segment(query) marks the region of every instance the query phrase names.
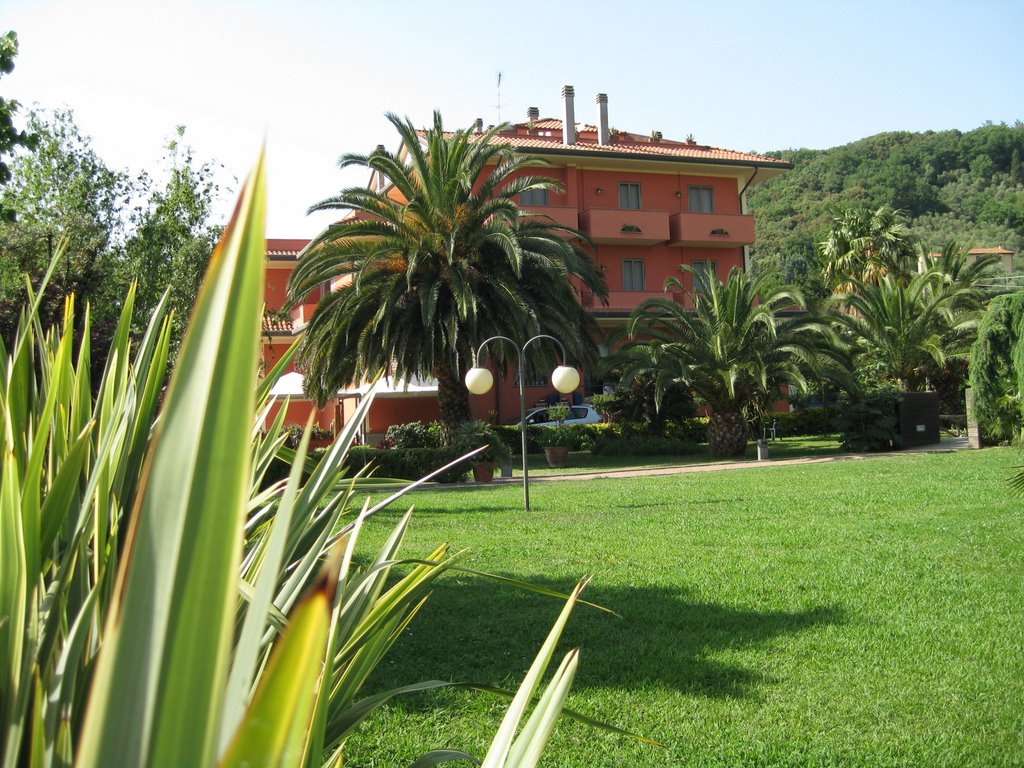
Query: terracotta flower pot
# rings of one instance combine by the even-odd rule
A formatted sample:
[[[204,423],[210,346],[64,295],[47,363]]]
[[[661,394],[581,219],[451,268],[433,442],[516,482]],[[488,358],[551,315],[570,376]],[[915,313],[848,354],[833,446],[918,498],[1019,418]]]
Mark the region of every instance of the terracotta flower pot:
[[[555,468],[560,468],[565,466],[570,448],[563,446],[548,446],[544,448],[547,461],[550,467]]]
[[[478,462],[473,465],[473,472],[474,480],[479,483],[488,483],[492,482],[494,476],[495,466],[495,462]]]

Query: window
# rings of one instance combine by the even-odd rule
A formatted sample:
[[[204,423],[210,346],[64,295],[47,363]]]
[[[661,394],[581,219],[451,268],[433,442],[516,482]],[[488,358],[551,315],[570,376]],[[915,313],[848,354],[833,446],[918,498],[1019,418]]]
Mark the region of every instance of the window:
[[[714,191],[713,187],[707,186],[688,186],[689,203],[688,208],[689,212],[702,213],[710,213],[714,211]]]
[[[640,183],[619,183],[619,208],[624,209],[641,209],[640,190]]]
[[[523,377],[523,386],[528,387],[539,387],[548,385],[547,375],[541,371],[538,371],[536,367],[531,363],[527,363],[525,372],[518,370],[514,378],[514,384],[519,387],[519,379],[521,374]]]
[[[694,289],[699,292],[705,292],[712,281],[718,282],[717,273],[717,266],[715,261],[693,261],[693,279]]]
[[[624,259],[622,263],[623,267],[623,291],[644,291],[644,261],[641,259]]]
[[[524,190],[520,195],[520,204],[524,206],[545,206],[549,205],[549,190],[545,189],[532,189]]]

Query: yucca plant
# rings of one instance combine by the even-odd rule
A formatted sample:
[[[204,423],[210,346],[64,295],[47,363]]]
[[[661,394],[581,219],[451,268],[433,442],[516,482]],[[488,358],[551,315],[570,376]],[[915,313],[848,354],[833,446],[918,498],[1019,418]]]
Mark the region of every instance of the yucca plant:
[[[424,603],[434,580],[457,564],[445,544],[422,559],[402,561],[398,554],[411,515],[405,514],[368,567],[352,564],[362,524],[405,489],[345,521],[366,478],[339,479],[354,428],[349,426],[315,466],[308,460],[309,426],[293,454],[284,447],[283,410],[266,430],[269,390],[289,356],[255,389],[263,264],[263,161],[259,161],[212,261],[161,407],[160,402],[167,369],[170,324],[161,302],[137,344],[129,336],[134,296],[128,293],[102,380],[92,397],[88,313],[76,346],[69,298],[63,328],[42,332],[33,293],[10,351],[0,346],[0,418],[3,446],[0,496],[0,758],[2,766],[223,765],[340,765],[345,738],[373,709],[398,694],[449,685],[434,680],[366,697],[362,685]],[[569,599],[486,758],[489,765],[533,765],[564,702],[575,665],[575,651],[568,656],[518,738],[514,737],[580,589]],[[288,479],[262,489],[266,469],[278,455],[293,459]],[[447,754],[433,752],[422,764],[438,764]]]

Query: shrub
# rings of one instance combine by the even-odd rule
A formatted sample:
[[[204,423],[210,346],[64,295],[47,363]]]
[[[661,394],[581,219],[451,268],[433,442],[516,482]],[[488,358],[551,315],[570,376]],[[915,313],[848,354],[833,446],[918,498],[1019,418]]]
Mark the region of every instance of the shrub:
[[[841,443],[842,449],[853,452],[864,452],[883,451],[898,449],[901,444],[898,428],[897,406],[902,394],[894,389],[882,389],[865,394],[861,398],[848,400],[842,403],[835,420]]]
[[[1021,396],[1024,391],[1024,293],[1014,293],[994,298],[979,325],[976,340],[970,352],[970,385],[972,392],[973,410],[983,437],[992,442],[1018,439],[1023,422]]]
[[[665,437],[644,434],[639,436],[619,437],[612,435],[604,435],[594,440],[591,446],[591,451],[594,455],[609,456],[666,456],[692,454],[698,449],[694,443],[677,438]]]
[[[764,424],[769,425],[775,420],[777,432],[780,437],[825,435],[836,431],[835,424],[838,408],[834,406],[827,410],[823,408],[805,408],[790,412],[768,413],[764,418]]]
[[[570,450],[579,450],[582,441],[580,433],[574,430],[572,426],[555,426],[542,429],[538,435],[541,445],[545,448],[553,448],[558,447],[567,448]]]
[[[707,442],[708,417],[694,417],[676,422],[671,422],[666,426],[665,437],[692,443],[700,443]]]
[[[439,435],[436,431],[432,432],[430,426],[426,425],[419,421],[415,421],[410,423],[390,425],[386,431],[384,439],[388,446],[396,449],[413,448],[435,448],[440,446]]]
[[[620,422],[643,423],[646,432],[654,434],[666,434],[671,425],[687,420],[695,415],[695,404],[691,393],[686,387],[679,385],[670,386],[663,394],[660,408],[655,408],[654,383],[641,377],[636,379],[628,386],[618,388],[614,394],[597,396],[591,399],[595,408],[612,422]]]
[[[287,437],[284,445],[293,450],[298,447],[304,431],[304,426],[294,424],[286,427]],[[333,436],[330,430],[314,425],[311,430],[311,439],[321,441],[331,439]],[[283,476],[288,476],[286,471]]]
[[[255,428],[276,380],[295,353],[295,346],[256,387],[264,249],[262,160],[248,183],[211,263],[160,410],[159,429],[152,429],[168,364],[171,327],[161,300],[137,346],[130,338],[135,286],[127,292],[103,378],[92,396],[89,312],[76,329],[73,296],[66,301],[64,326],[41,336],[37,304],[24,314],[9,350],[0,346],[1,491],[0,496],[0,763],[7,765],[254,765],[311,766],[341,764],[346,736],[375,708],[403,689],[362,697],[363,685],[453,562],[446,544],[426,554],[410,569],[398,555],[410,516],[403,516],[366,568],[352,556],[364,520],[381,509],[390,498],[346,523],[358,484],[336,482],[346,449],[373,399],[368,396],[333,446],[302,481],[307,433],[294,453],[283,445],[287,437],[279,419],[266,430]],[[489,760],[500,760],[537,688],[581,585],[572,594],[501,727]],[[511,749],[538,751],[562,705],[577,663],[571,652]],[[258,486],[275,455],[295,463],[288,481],[262,493]],[[40,292],[64,254],[58,250]],[[415,687],[419,690],[446,685],[432,681]]]
[[[511,453],[492,425],[484,421],[476,420],[462,423],[455,431],[453,445],[461,453],[466,453],[483,445],[487,446],[486,450],[476,455],[470,462],[504,462],[511,459]]]
[[[516,456],[521,455],[521,437],[519,425],[498,425],[493,427],[495,432],[505,445],[511,455]],[[540,446],[534,441],[532,445],[530,439],[532,426],[527,428],[527,453],[540,451]]]
[[[378,477],[408,480],[416,480],[463,455],[465,452],[455,447],[433,448],[380,449],[364,446],[353,446],[349,451],[346,467],[350,475],[369,466],[374,470],[373,474]],[[437,482],[448,483],[462,482],[465,478],[470,468],[469,462],[463,462],[433,479]]]

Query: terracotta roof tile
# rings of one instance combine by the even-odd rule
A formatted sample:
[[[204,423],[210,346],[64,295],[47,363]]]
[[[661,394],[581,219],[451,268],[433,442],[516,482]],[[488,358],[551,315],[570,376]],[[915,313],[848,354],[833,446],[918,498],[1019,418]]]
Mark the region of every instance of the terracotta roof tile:
[[[598,144],[596,140],[597,126],[590,124],[585,124],[577,128],[577,143],[573,145],[562,144],[562,120],[553,118],[544,118],[534,123],[536,130],[558,132],[552,136],[528,136],[516,134],[517,129],[527,129],[528,123],[513,124],[510,133],[500,134],[494,139],[508,141],[518,148],[529,150],[556,150],[594,154],[626,154],[650,158],[675,158],[723,162],[734,161],[767,165],[777,165],[787,168],[792,166],[786,161],[749,152],[744,152],[686,142],[663,139],[656,143],[643,134],[620,132],[614,141],[606,145]],[[582,138],[581,134],[592,134],[594,138]]]
[[[294,329],[294,324],[291,317],[284,318],[266,314],[262,317],[262,329],[263,333],[292,333]]]
[[[714,147],[663,141],[659,143],[640,142],[636,137],[629,137],[624,140],[620,139],[606,145],[588,141],[579,141],[574,145],[564,145],[561,141],[543,137],[509,137],[514,139],[515,147],[525,149],[552,149],[599,154],[604,153],[630,154],[649,157],[684,158],[730,161],[754,162],[762,164],[776,164],[788,167],[789,163],[783,160],[767,157],[753,153],[743,152]]]
[[[991,254],[998,255],[1012,255],[1016,252],[1005,249],[1000,246],[995,247],[982,247],[972,248],[968,254],[977,255]]]
[[[296,257],[301,251],[310,241],[309,239],[266,239],[266,256],[271,257]]]

